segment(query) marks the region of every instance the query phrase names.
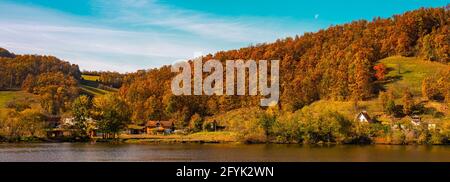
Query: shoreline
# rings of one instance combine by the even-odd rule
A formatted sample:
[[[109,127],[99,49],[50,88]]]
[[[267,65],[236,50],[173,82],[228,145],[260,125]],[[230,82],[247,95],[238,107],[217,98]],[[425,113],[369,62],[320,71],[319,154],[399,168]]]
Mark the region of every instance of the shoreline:
[[[5,141],[0,141],[0,144],[28,144],[43,143],[41,144],[50,143],[89,143],[93,144],[100,143],[106,143],[129,144],[245,144],[249,145],[256,144],[273,144],[288,145],[292,144],[305,145],[315,145],[319,146],[328,145],[406,145],[404,146],[412,145],[421,146],[419,145],[428,146],[433,146],[438,145],[442,146],[449,145],[448,143],[442,144],[432,144],[424,143],[426,144],[412,143],[395,143],[383,142],[361,143],[347,143],[325,142],[314,143],[292,142],[275,142],[273,141],[263,142],[231,140],[209,139],[205,139],[195,138],[183,136],[154,136],[156,137],[136,138],[131,137],[129,138],[103,139],[104,138],[93,138],[88,140],[62,139],[58,139],[36,138],[33,140]]]

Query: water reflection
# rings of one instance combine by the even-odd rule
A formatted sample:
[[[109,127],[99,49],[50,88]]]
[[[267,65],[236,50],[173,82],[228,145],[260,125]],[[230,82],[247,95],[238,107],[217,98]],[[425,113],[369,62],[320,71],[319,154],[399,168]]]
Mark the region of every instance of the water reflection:
[[[0,161],[280,161],[284,162],[295,161],[306,161],[310,162],[323,161],[330,161],[334,162],[343,161],[355,161],[359,162],[366,161],[445,161],[450,162],[450,146],[432,146],[422,145],[418,146],[380,145],[327,145],[323,146],[311,145],[293,145],[259,144],[250,145],[238,144],[112,144],[98,143],[94,144],[84,143],[52,143],[50,144],[0,144]]]

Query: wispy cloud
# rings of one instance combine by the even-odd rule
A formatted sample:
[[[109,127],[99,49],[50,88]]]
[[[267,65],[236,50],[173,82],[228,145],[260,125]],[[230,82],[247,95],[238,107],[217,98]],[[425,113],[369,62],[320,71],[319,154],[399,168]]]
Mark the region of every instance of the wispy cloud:
[[[307,22],[295,21],[288,18],[254,17],[247,16],[223,17],[211,14],[182,9],[156,3],[154,0],[121,0],[105,3],[105,0],[100,0],[104,6],[97,6],[104,9],[105,11],[113,9],[120,9],[111,16],[111,21],[116,21],[122,23],[129,24],[136,27],[162,27],[166,29],[182,31],[203,37],[207,37],[221,41],[234,42],[250,42],[255,43],[259,42],[272,41],[276,38],[292,35],[300,34],[306,31],[313,31],[317,27]]]
[[[126,72],[169,64],[176,60],[191,58],[198,52],[209,53],[225,49],[236,48],[250,44],[271,41],[277,38],[313,30],[314,27],[305,23],[288,20],[252,17],[221,17],[200,12],[176,8],[160,4],[150,0],[125,0],[113,1],[97,0],[92,3],[99,13],[99,17],[79,17],[48,9],[5,3],[0,3],[0,15],[0,46],[17,53],[50,54],[80,65],[81,69],[98,70],[112,70]],[[291,21],[298,24],[287,27],[284,21]]]

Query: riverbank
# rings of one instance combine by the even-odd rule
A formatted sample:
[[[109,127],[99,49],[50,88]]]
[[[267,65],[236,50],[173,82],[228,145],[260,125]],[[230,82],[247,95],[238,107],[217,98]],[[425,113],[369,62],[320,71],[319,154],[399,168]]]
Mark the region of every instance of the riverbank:
[[[240,143],[238,139],[238,135],[233,132],[199,132],[195,133],[186,135],[177,134],[169,135],[154,135],[142,134],[134,135],[124,134],[120,135],[118,139],[111,139],[93,138],[93,142],[110,142],[133,143]]]
[[[305,144],[301,142],[281,142],[276,140],[264,141],[251,141],[241,138],[239,134],[235,132],[223,131],[218,132],[201,132],[185,135],[181,134],[163,135],[135,134],[132,135],[128,134],[121,134],[117,139],[104,139],[100,137],[96,137],[89,139],[59,138],[55,138],[51,139],[47,138],[30,137],[26,138],[19,138],[15,140],[0,140],[0,143],[113,143],[136,144],[158,144],[195,143],[228,144],[236,143],[237,144],[260,144],[264,143],[269,144]],[[357,144],[374,145],[432,145],[427,143],[419,143],[416,141],[403,141],[393,140],[390,138],[377,137],[370,141],[355,143],[341,143],[329,142],[309,143],[316,145],[353,145]],[[447,143],[438,145],[449,145]]]
[[[121,134],[118,138],[114,139],[105,139],[101,137],[94,137],[90,139],[78,139],[71,137],[50,138],[28,137],[24,137],[16,138],[12,139],[0,138],[0,143],[60,143],[64,142],[75,143],[97,143],[95,142],[104,143],[241,143],[238,138],[237,134],[233,132],[221,131],[223,132],[201,132],[185,135],[181,134],[163,135],[137,134],[129,135],[131,134]]]

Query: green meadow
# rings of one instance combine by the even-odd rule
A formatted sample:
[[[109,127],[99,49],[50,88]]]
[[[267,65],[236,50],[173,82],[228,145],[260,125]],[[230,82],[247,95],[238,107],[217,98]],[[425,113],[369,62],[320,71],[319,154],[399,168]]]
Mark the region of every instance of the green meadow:
[[[392,87],[394,90],[403,89],[407,86],[415,96],[421,96],[421,88],[422,80],[427,77],[436,74],[445,69],[450,69],[450,66],[441,63],[422,60],[422,59],[414,57],[409,57],[393,56],[380,60],[380,62],[385,64],[388,68],[389,72],[386,76],[394,80],[386,85],[387,88]]]

